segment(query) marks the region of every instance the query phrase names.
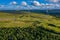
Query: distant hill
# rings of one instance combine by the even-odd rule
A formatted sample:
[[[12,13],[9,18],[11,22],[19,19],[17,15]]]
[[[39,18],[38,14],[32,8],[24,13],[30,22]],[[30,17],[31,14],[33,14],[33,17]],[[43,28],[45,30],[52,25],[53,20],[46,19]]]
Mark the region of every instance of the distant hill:
[[[30,12],[39,13],[43,13],[49,15],[60,16],[60,9],[56,9],[52,10],[53,9],[49,10],[0,10],[0,12],[4,12],[11,13],[19,13],[23,11]]]

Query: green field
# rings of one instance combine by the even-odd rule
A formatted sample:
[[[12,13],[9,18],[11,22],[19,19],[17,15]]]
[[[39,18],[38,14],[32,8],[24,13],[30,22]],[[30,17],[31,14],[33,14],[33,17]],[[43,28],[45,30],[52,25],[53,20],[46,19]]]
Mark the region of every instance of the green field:
[[[1,40],[8,40],[9,39],[9,40],[60,40],[60,18],[58,18],[54,16],[48,15],[42,13],[41,14],[33,13],[32,12],[21,12],[21,13],[16,13],[14,14],[14,13],[4,13],[4,12],[0,12],[0,38]],[[9,37],[12,37],[9,39]],[[3,35],[4,37],[1,36]],[[18,34],[19,36],[17,36]],[[20,38],[20,39],[17,39]],[[16,31],[16,30],[18,30]],[[8,36],[10,36],[8,37]],[[17,37],[19,37],[17,38]],[[18,32],[17,31],[18,31]],[[29,31],[30,31],[30,32]],[[15,33],[16,33],[16,34]],[[42,35],[42,36],[41,36]],[[6,37],[6,38],[5,37]],[[36,37],[37,37],[37,38]],[[36,38],[36,39],[35,38]]]

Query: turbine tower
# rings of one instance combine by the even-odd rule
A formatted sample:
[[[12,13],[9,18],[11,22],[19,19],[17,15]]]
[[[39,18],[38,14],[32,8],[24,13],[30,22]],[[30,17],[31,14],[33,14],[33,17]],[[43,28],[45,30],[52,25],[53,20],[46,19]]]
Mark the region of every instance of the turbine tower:
[[[47,16],[49,11],[49,6],[47,6],[46,12]]]

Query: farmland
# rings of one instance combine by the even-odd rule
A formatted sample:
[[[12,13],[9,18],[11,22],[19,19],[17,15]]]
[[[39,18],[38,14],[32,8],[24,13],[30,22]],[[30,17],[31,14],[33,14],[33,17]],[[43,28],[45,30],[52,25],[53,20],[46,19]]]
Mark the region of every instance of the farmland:
[[[26,12],[14,13],[16,14],[12,13],[0,12],[0,39],[3,40],[60,40],[60,16],[59,18],[54,16],[43,14],[44,13],[39,14],[31,12]]]

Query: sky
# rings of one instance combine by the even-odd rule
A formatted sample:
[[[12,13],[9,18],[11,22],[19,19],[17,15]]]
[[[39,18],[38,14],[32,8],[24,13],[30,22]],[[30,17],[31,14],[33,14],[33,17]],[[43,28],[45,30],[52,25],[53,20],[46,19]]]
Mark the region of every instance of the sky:
[[[58,4],[60,4],[60,0],[0,0],[0,10],[22,10],[27,9],[25,10],[36,9],[40,9],[38,10],[43,9],[60,9],[60,5]]]

